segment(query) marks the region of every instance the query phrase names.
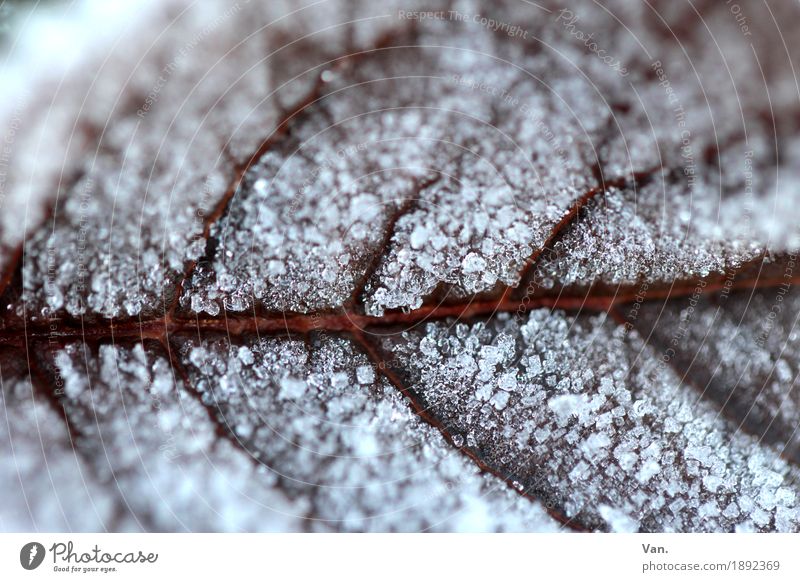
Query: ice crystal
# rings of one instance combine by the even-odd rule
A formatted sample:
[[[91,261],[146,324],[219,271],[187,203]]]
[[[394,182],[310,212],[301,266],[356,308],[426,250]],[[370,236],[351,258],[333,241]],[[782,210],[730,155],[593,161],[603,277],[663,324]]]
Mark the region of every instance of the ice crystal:
[[[465,338],[455,339],[445,323],[430,323],[424,331],[403,334],[383,341],[386,350],[400,362],[410,388],[418,393],[425,407],[453,433],[468,434],[469,446],[488,464],[555,504],[569,519],[614,531],[732,531],[737,528],[795,530],[800,526],[800,507],[796,502],[800,472],[780,458],[779,451],[760,445],[758,439],[737,433],[736,426],[721,420],[711,405],[698,399],[636,334],[615,326],[602,317],[575,317],[539,309],[520,319],[501,317],[489,324],[474,324]],[[476,358],[491,354],[489,366],[483,371],[464,376],[457,361],[466,354]],[[425,340],[446,343],[450,349],[431,355],[420,348]],[[499,386],[510,373],[519,379],[517,390],[508,393]],[[519,349],[501,350],[505,337],[520,337]],[[754,507],[742,507],[742,499],[754,499]],[[764,521],[756,517],[755,508],[764,513]]]
[[[210,337],[202,341],[186,338],[177,339],[193,384],[224,425],[241,436],[241,444],[276,481],[289,497],[308,500],[310,507],[308,528],[316,530],[397,531],[445,530],[557,530],[558,524],[536,503],[523,502],[497,478],[482,475],[446,443],[442,436],[413,413],[401,394],[383,378],[378,377],[368,359],[346,340],[327,337],[317,338],[310,349],[302,341],[282,339],[245,339],[233,344],[222,338]],[[243,348],[251,351],[254,360],[246,365],[237,356]],[[235,429],[241,426],[254,427],[244,433]]]
[[[798,106],[793,62],[800,60],[796,8],[788,2],[749,12],[746,40],[727,3],[523,2],[516,0],[243,2],[169,0],[165,2],[70,4],[54,20],[37,16],[3,66],[0,162],[0,381],[5,413],[0,423],[0,529],[94,530],[556,530],[558,517],[581,528],[621,531],[797,531],[799,525],[795,315],[800,303],[790,289],[800,242]],[[621,321],[555,311],[488,312],[521,297],[529,299],[602,307],[638,296],[615,313]],[[463,305],[465,321],[444,321],[437,312],[441,300],[450,314]],[[302,339],[270,335],[281,325],[307,333]],[[738,295],[727,288],[754,283],[772,288]],[[440,11],[423,21],[408,15],[419,9]],[[652,302],[673,292],[685,299]]]
[[[716,403],[734,420],[767,442],[776,444],[785,456],[796,461],[800,458],[800,436],[796,430],[800,410],[800,393],[797,388],[797,376],[800,371],[799,345],[795,319],[800,311],[800,294],[795,288],[778,287],[774,289],[718,295],[694,301],[675,300],[674,309],[664,310],[659,302],[643,306],[630,322],[661,352],[669,349],[670,363],[705,397]]]
[[[289,531],[306,529],[303,517],[310,507],[305,500],[289,498],[277,488],[275,475],[261,471],[248,455],[229,440],[220,438],[202,405],[175,381],[169,362],[157,347],[145,348],[141,343],[130,347],[101,345],[96,353],[90,353],[80,345],[70,345],[54,354],[53,365],[65,387],[64,409],[70,423],[80,435],[74,444],[77,451],[90,465],[107,490],[119,495],[127,516],[123,529],[182,531]],[[92,529],[103,528],[103,521],[98,521]]]
[[[35,390],[29,377],[12,367],[10,357],[19,355],[0,352],[0,371],[2,375],[2,398],[3,412],[0,416],[0,514],[0,531],[94,531],[112,522],[115,511],[120,505],[114,493],[99,480],[83,458],[74,451],[71,437],[58,412],[42,391]],[[115,524],[119,527],[133,526],[125,522]]]
[[[29,313],[38,315],[42,309],[77,316],[88,315],[117,318],[158,313],[171,298],[185,265],[204,256],[203,229],[228,189],[235,172],[275,130],[286,110],[291,112],[310,91],[282,91],[293,80],[280,77],[297,56],[284,49],[294,35],[313,38],[327,48],[307,54],[302,66],[313,69],[342,54],[345,39],[353,40],[355,29],[342,2],[327,2],[326,21],[318,21],[319,11],[282,2],[250,3],[205,2],[202,6],[172,0],[141,7],[99,50],[84,48],[77,60],[45,75],[42,84],[56,84],[62,75],[70,78],[46,107],[56,113],[29,127],[26,120],[43,117],[34,113],[25,117],[24,133],[19,127],[21,112],[9,107],[7,118],[14,133],[13,154],[27,164],[25,157],[50,148],[49,156],[37,156],[30,168],[22,163],[8,195],[0,198],[4,207],[0,229],[0,272],[13,248],[27,236],[23,300]],[[45,203],[56,204],[55,194],[62,190],[49,228],[35,229]],[[379,38],[382,25],[356,35],[368,50]],[[30,223],[19,220],[29,203],[33,207]],[[28,195],[33,179],[37,185],[32,201]],[[23,100],[19,106],[45,106]],[[44,134],[51,146],[41,146]]]

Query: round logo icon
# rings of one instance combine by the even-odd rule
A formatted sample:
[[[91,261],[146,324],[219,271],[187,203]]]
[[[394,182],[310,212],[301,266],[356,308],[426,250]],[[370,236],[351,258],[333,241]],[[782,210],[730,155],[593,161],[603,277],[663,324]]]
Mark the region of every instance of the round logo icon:
[[[45,557],[45,549],[43,545],[37,542],[29,542],[23,546],[20,552],[20,562],[23,568],[27,570],[33,570],[40,566]]]

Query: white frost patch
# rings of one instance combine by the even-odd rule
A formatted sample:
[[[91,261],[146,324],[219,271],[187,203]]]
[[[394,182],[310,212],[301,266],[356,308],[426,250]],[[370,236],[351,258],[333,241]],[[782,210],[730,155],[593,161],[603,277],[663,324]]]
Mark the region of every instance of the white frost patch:
[[[295,496],[309,501],[315,509],[310,527],[315,530],[382,531],[555,531],[560,528],[539,504],[522,497],[495,478],[481,474],[472,462],[444,441],[443,436],[413,413],[404,397],[383,378],[379,378],[365,356],[349,341],[326,336],[309,349],[303,342],[269,339],[260,342],[245,340],[231,348],[221,339],[201,343],[219,374],[217,379],[207,377],[188,357],[184,357],[191,379],[206,401],[235,426],[250,425],[261,428],[241,434],[244,446],[266,465],[282,473],[281,484]],[[256,364],[243,370],[231,355],[244,345],[254,352]],[[494,400],[496,407],[511,393],[498,390]],[[198,349],[197,340],[186,340],[191,350]],[[222,382],[234,386],[234,390],[221,390]],[[462,436],[453,440],[463,444]]]

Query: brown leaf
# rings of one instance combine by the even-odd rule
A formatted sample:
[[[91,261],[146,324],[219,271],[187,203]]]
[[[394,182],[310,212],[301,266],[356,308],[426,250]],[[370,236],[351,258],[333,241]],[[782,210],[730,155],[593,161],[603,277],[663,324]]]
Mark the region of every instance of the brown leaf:
[[[64,20],[63,35],[73,51],[25,45],[4,72],[9,89],[0,110],[6,145],[0,158],[0,377],[3,398],[0,527],[7,530],[552,531],[562,528],[621,531],[796,531],[800,529],[795,326],[800,102],[792,70],[799,54],[796,6],[775,3],[748,12],[746,32],[725,3],[523,2],[388,3],[190,2],[169,0],[109,19],[100,12]]]

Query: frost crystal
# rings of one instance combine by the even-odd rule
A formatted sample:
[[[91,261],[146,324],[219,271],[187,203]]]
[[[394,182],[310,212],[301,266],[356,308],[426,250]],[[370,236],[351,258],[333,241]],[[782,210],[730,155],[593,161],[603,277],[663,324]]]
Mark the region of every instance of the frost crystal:
[[[670,361],[703,396],[714,402],[737,423],[766,442],[776,444],[786,457],[796,461],[800,461],[800,436],[797,429],[800,412],[800,393],[796,387],[800,364],[800,340],[796,328],[796,319],[800,309],[800,293],[797,289],[781,286],[771,289],[717,295],[691,302],[687,299],[675,299],[668,310],[659,302],[643,306],[632,323],[654,348],[663,352],[669,348]]]
[[[292,531],[305,529],[304,513],[310,508],[303,499],[292,500],[276,487],[274,475],[263,474],[247,455],[228,440],[220,439],[203,406],[181,387],[175,385],[169,362],[156,346],[145,349],[141,343],[131,347],[102,345],[97,353],[90,353],[78,345],[70,345],[55,355],[55,367],[65,384],[64,408],[70,422],[81,435],[75,444],[77,452],[89,463],[107,491],[113,492],[120,498],[126,520],[118,528],[135,530],[198,531]],[[92,383],[92,390],[74,390],[75,386],[84,385],[89,377]],[[93,529],[103,529],[103,520],[93,524]]]
[[[697,399],[634,333],[627,334],[601,317],[575,317],[540,309],[519,320],[508,319],[473,326],[467,336],[456,341],[445,324],[429,324],[425,333],[415,332],[384,340],[384,348],[400,361],[410,388],[420,395],[423,405],[453,433],[471,435],[469,446],[497,471],[507,474],[557,506],[567,517],[584,525],[618,531],[732,531],[738,527],[765,529],[780,516],[778,529],[795,531],[800,527],[800,510],[794,498],[800,484],[800,472],[780,458],[779,451],[765,447],[720,419],[713,407]],[[475,357],[492,354],[488,385],[484,379],[462,377],[458,362],[466,354]],[[751,510],[723,513],[720,508],[738,505],[742,497],[751,497],[765,517],[764,522]],[[507,336],[522,338],[521,348],[507,357],[497,357]],[[419,348],[425,339],[437,345],[446,341],[449,350],[427,355]],[[504,391],[500,386],[512,372],[520,380],[515,392]],[[789,492],[777,501],[778,490]]]
[[[586,87],[566,85],[567,66],[543,55],[527,58],[521,47],[484,29],[437,23],[420,27],[416,42],[424,47],[446,34],[452,47],[384,49],[364,58],[359,66],[329,76],[325,95],[292,123],[291,136],[269,152],[251,170],[226,219],[211,233],[220,243],[208,267],[198,272],[184,302],[207,311],[208,301],[236,298],[235,311],[258,302],[270,310],[305,311],[342,306],[389,234],[392,246],[364,291],[368,310],[379,314],[384,308],[415,307],[441,282],[453,283],[467,293],[489,289],[498,281],[515,283],[519,267],[583,191],[595,184],[588,158],[592,139],[604,122],[591,120],[587,138],[575,126],[576,109],[583,108],[604,119],[601,100],[589,105],[579,102]],[[525,108],[473,87],[475,69],[490,71],[491,89],[507,91],[525,102]],[[565,83],[558,97],[542,91],[543,82],[491,55],[522,63],[554,84]],[[548,111],[547,122],[522,111]],[[569,150],[559,140],[574,142]],[[476,43],[487,55],[476,54]]]
[[[797,346],[796,250],[800,249],[800,146],[795,62],[800,61],[797,6],[785,1],[748,14],[747,43],[728,3],[628,2],[486,0],[289,1],[154,0],[108,11],[97,2],[64,5],[56,35],[39,19],[3,62],[4,97],[0,103],[0,380],[5,414],[0,417],[0,528],[71,530],[557,530],[555,516],[587,528],[617,531],[795,531],[799,529]],[[629,299],[638,287],[637,303],[615,313],[626,326],[597,317],[527,309],[471,319],[526,295],[571,306],[585,291],[590,309]],[[732,294],[727,284],[754,282],[774,289]],[[302,340],[271,335],[280,323],[305,333]],[[31,379],[17,348],[25,344],[38,370]],[[421,421],[417,406],[442,424],[444,434]],[[449,314],[462,307],[465,321],[442,321],[439,305]],[[439,11],[437,18],[404,18],[418,9]],[[689,298],[653,304],[673,291]],[[486,474],[462,452],[481,459]],[[386,356],[373,362],[361,350]]]
[[[398,20],[378,17],[369,3],[326,1],[324,10],[281,1],[233,3],[210,0],[199,5],[183,0],[167,0],[123,10],[122,22],[94,23],[87,33],[87,22],[69,23],[58,33],[77,45],[65,47],[75,59],[54,63],[55,50],[46,43],[21,61],[17,77],[28,80],[26,67],[41,60],[50,65],[30,76],[39,83],[34,93],[47,96],[32,102],[29,86],[20,86],[19,96],[0,105],[0,124],[8,123],[14,164],[20,170],[11,184],[0,183],[0,276],[15,246],[27,236],[23,302],[35,317],[45,308],[55,313],[121,318],[160,313],[171,297],[187,263],[202,258],[207,245],[202,235],[238,171],[288,113],[311,94],[321,64],[361,47],[369,50],[387,30],[387,20],[400,27]],[[61,194],[50,224],[37,229],[47,204],[53,203],[56,193]],[[198,311],[217,312],[207,296],[194,304]],[[241,309],[241,297],[226,297],[232,309]],[[263,226],[271,225],[270,209],[264,209]],[[350,11],[357,11],[362,23],[356,25]],[[284,75],[297,66],[303,67],[287,79]],[[110,26],[113,33],[96,34]],[[95,47],[84,38],[98,39]]]
[[[642,187],[610,190],[589,203],[585,217],[578,219],[556,243],[537,268],[533,279],[545,288],[559,286],[586,288],[593,283],[611,286],[642,283],[667,285],[674,281],[692,280],[727,273],[760,256],[765,252],[768,239],[759,240],[741,224],[742,207],[734,200],[720,198],[720,191],[710,187],[689,188],[681,181],[665,175]]]
[[[104,485],[85,460],[74,451],[70,435],[58,412],[41,393],[37,394],[26,374],[17,372],[7,358],[12,355],[18,360],[20,354],[10,354],[0,349],[0,371],[2,375],[2,413],[0,419],[0,531],[96,531],[112,521],[115,512],[121,504],[115,493]],[[116,525],[121,528],[132,528],[134,524],[124,521]]]
[[[450,447],[438,431],[422,422],[410,409],[403,396],[385,380],[377,377],[365,357],[347,340],[325,337],[315,340],[310,350],[302,341],[279,339],[245,340],[244,344],[229,345],[225,339],[209,338],[200,344],[213,361],[211,376],[187,357],[188,375],[206,403],[213,406],[220,421],[231,427],[243,425],[256,427],[241,438],[241,445],[271,474],[288,497],[307,499],[312,507],[308,527],[315,530],[395,531],[448,530],[504,531],[515,530],[557,530],[558,524],[545,514],[540,504],[529,502],[495,478],[480,474],[464,457]],[[235,356],[244,346],[253,351],[253,364],[242,367]],[[199,348],[196,339],[179,338],[184,354]],[[230,384],[231,390],[220,390]]]

